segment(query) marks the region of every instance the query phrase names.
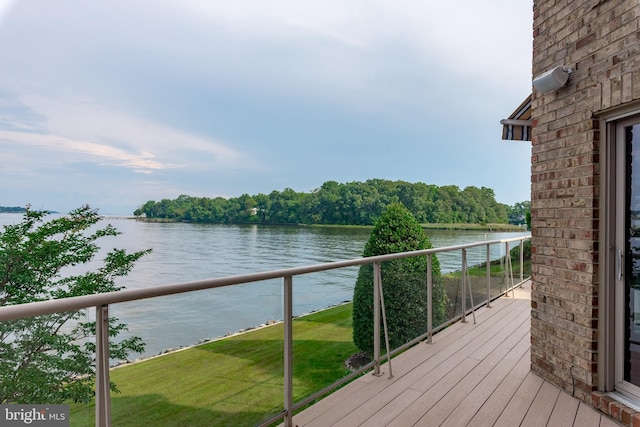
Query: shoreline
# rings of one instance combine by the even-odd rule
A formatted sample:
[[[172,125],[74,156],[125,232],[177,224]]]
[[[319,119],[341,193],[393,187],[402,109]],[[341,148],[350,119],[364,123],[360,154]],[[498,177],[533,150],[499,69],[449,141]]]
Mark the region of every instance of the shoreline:
[[[269,224],[250,222],[227,223],[211,222],[190,221],[162,218],[156,218],[121,216],[105,216],[105,219],[125,219],[151,223],[177,223],[200,224],[227,225],[246,225],[291,227],[292,226],[327,228],[351,228],[372,229],[374,225],[325,224],[306,224],[302,223],[294,224],[285,223]],[[463,223],[421,223],[422,228],[426,230],[441,230],[464,231],[495,232],[524,232],[528,231],[525,227],[513,224],[503,224],[499,223],[487,224]]]

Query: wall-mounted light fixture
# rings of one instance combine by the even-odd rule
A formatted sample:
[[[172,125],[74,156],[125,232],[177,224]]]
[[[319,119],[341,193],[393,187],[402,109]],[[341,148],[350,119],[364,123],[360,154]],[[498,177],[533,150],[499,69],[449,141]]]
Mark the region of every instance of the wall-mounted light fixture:
[[[539,91],[544,93],[557,90],[566,85],[570,74],[573,72],[573,68],[566,66],[558,66],[538,76],[533,79],[533,86]]]

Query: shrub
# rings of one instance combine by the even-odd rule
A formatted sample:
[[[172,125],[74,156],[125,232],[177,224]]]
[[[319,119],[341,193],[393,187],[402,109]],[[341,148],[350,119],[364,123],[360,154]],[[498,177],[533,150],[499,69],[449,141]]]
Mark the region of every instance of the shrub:
[[[427,256],[421,256],[384,262],[381,267],[382,282],[391,348],[396,348],[427,331]],[[363,253],[364,257],[426,249],[432,248],[430,241],[422,227],[409,211],[399,202],[390,205],[376,222]],[[353,307],[353,334],[354,344],[362,351],[371,355],[373,351],[373,265],[361,265],[354,290]],[[434,326],[444,322],[447,299],[441,279],[438,259],[433,255],[433,322]],[[381,327],[381,340],[385,337]]]
[[[523,250],[523,254],[524,260],[530,260],[532,255],[531,239],[522,242]],[[512,262],[519,262],[520,258],[520,245],[510,248],[510,255]]]

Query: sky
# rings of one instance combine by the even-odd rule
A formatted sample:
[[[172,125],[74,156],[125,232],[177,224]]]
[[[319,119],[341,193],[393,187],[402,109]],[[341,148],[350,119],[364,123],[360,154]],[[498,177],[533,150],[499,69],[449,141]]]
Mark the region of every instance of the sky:
[[[86,203],[105,214],[128,214],[148,200],[172,199],[182,194],[200,197],[235,197],[290,189],[310,193],[327,181],[350,182],[378,178],[431,184],[494,188],[497,201],[511,205],[530,198],[530,143],[502,141],[500,120],[509,116],[531,91],[532,2],[505,0],[439,2],[419,0],[215,0],[93,0],[20,1],[0,0],[0,206],[27,206],[65,213]]]

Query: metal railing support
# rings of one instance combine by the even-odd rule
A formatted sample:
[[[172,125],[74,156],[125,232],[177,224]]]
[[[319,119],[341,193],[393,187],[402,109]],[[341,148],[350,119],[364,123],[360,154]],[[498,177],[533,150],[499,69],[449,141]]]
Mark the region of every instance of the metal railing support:
[[[292,276],[286,276],[283,281],[284,283],[284,408],[285,412],[284,423],[285,427],[292,427],[293,423],[292,419],[293,415],[293,394],[292,390],[293,384],[293,363],[292,344],[293,340],[292,333],[292,323],[293,319],[292,312],[292,284],[293,280]]]
[[[491,308],[491,265],[490,248],[490,244],[487,244],[486,247],[486,263],[487,295],[487,308]]]
[[[512,297],[515,297],[515,292],[514,288],[515,288],[513,276],[513,267],[511,259],[510,249],[510,245],[508,241],[505,244],[506,251],[505,282],[505,294],[508,294],[510,288],[512,292]],[[509,288],[509,284],[511,285]]]
[[[461,304],[462,310],[462,316],[461,323],[467,323],[466,316],[466,288],[465,284],[466,280],[466,249],[462,249],[461,262],[461,286],[462,292],[461,290],[462,300]]]
[[[388,327],[387,324],[386,311],[384,299],[384,294],[382,285],[381,274],[380,268],[378,268],[377,274],[381,277],[378,281],[379,287],[379,292],[382,312],[383,328],[385,340],[386,354],[387,358],[387,362],[389,369],[389,379],[393,378],[390,356],[391,352],[389,341]]]
[[[505,242],[506,256],[505,254],[504,276],[505,295],[508,295],[509,289],[509,279],[510,261],[510,257],[509,250],[510,252],[509,242]]]
[[[373,331],[374,335],[373,340],[374,346],[373,350],[374,366],[373,375],[377,376],[381,376],[380,367],[380,300],[381,278],[381,267],[380,263],[376,262],[373,265],[373,290],[374,304],[373,308],[374,312],[374,320]]]
[[[96,386],[95,423],[96,427],[111,427],[111,422],[110,388],[109,365],[109,320],[108,305],[96,306]]]
[[[432,262],[432,254],[428,254],[427,257],[427,333],[428,331],[427,340],[428,343],[433,343],[433,285]]]
[[[524,241],[523,239],[520,243],[520,283],[523,283],[524,281]]]
[[[473,293],[471,285],[471,281],[467,264],[466,249],[463,249],[463,257],[464,273],[466,283],[468,288],[471,305],[471,310],[473,318],[473,323],[476,324],[475,307],[473,296]]]

